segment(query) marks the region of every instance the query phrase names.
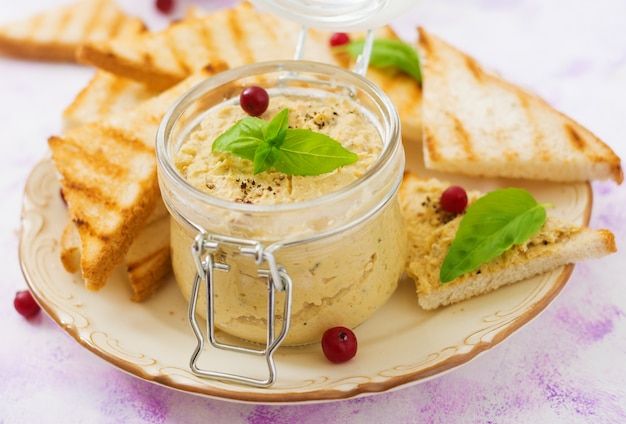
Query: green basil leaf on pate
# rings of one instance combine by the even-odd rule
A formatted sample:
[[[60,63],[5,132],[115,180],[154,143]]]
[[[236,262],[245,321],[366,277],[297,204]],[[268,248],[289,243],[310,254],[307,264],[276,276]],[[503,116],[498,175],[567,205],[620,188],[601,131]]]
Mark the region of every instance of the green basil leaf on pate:
[[[279,171],[287,174],[303,176],[312,176],[330,172],[337,168],[353,163],[358,160],[358,155],[345,149],[339,142],[323,134],[310,130],[288,128],[288,109],[283,109],[270,123],[256,117],[247,117],[242,119],[215,140],[212,147],[212,151],[229,152],[239,157],[253,161],[255,175],[272,167]]]
[[[468,272],[473,271],[481,265],[500,255],[513,246],[529,240],[543,225],[546,219],[546,208],[550,204],[539,204],[530,193],[523,189],[517,188],[505,188],[490,192],[480,198],[468,208],[460,223],[457,233],[443,262],[440,272],[440,279],[442,283],[447,283]]]
[[[338,142],[326,135],[306,129],[289,129],[280,150],[281,154],[273,166],[281,172],[294,175],[311,176],[330,172],[339,167],[356,162],[359,158],[356,154],[347,150]]]
[[[267,122],[261,119],[253,117],[248,117],[239,121],[224,133],[215,139],[212,146],[212,151],[229,152],[237,156],[249,160],[253,162],[257,148],[263,141],[265,137],[264,132]]]
[[[394,67],[408,74],[419,82],[422,80],[421,75],[419,58],[416,49],[401,40],[387,39],[382,38],[373,40],[372,50],[369,63],[372,66],[380,68]],[[357,58],[363,51],[365,43],[364,39],[352,41],[345,45],[337,48],[346,50],[353,58]]]
[[[256,175],[260,173],[269,170],[276,161],[280,155],[280,149],[267,142],[264,142],[259,145],[255,153],[254,160],[253,174]]]
[[[270,144],[274,146],[280,147],[285,137],[288,126],[288,121],[289,111],[286,107],[278,113],[264,128],[264,142]]]

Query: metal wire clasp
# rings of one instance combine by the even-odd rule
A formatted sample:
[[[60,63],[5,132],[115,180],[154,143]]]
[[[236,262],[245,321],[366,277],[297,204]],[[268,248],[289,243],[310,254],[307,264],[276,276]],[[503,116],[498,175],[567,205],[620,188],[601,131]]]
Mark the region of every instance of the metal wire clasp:
[[[200,231],[191,247],[191,251],[196,267],[196,271],[189,302],[188,318],[197,340],[197,344],[190,361],[190,368],[194,374],[202,377],[234,382],[261,387],[269,387],[276,381],[276,368],[273,354],[285,338],[288,332],[290,324],[292,281],[284,268],[276,263],[273,252],[266,250],[262,244],[256,241],[215,235]],[[255,349],[242,346],[222,343],[216,339],[215,334],[214,315],[215,311],[214,302],[214,285],[213,270],[229,272],[230,268],[228,264],[215,262],[214,254],[220,246],[225,244],[237,247],[242,255],[252,257],[257,265],[258,275],[265,278],[268,286],[267,317],[267,327],[266,346],[261,349]],[[196,311],[199,291],[202,280],[206,283],[207,307],[206,315],[207,319],[207,333],[211,345],[215,348],[265,357],[269,371],[267,379],[260,379],[234,374],[200,369],[197,364],[200,354],[204,350],[205,337],[198,324],[196,317]],[[281,331],[276,336],[274,331],[275,315],[275,294],[277,290],[285,293]],[[265,263],[269,266],[266,270],[260,267]]]

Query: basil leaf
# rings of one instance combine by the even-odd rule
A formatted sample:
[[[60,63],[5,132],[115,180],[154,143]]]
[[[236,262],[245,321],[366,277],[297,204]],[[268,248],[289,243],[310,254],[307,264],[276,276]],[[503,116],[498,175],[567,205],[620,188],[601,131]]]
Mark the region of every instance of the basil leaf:
[[[369,64],[372,66],[381,68],[390,67],[395,67],[411,76],[419,82],[422,80],[421,75],[419,58],[415,49],[408,44],[400,40],[388,39],[374,39]],[[357,58],[363,51],[365,44],[365,39],[351,41],[343,47],[353,58]]]
[[[280,150],[281,154],[273,166],[281,172],[294,175],[306,176],[317,175],[329,172],[339,167],[353,163],[358,160],[358,156],[354,153],[347,150],[341,144],[330,137],[320,133],[305,129],[289,129]]]
[[[278,113],[269,123],[266,127],[264,133],[264,139],[272,145],[280,147],[280,145],[284,139],[288,128],[288,115],[289,111],[286,107]]]
[[[252,117],[247,117],[238,121],[234,126],[230,128],[224,133],[215,139],[212,146],[212,151],[230,152],[237,156],[251,161],[254,160],[256,150],[260,143],[264,142],[264,129],[269,124],[261,119]]]
[[[253,171],[255,175],[272,167],[283,173],[294,175],[309,176],[318,175],[329,172],[337,168],[358,161],[358,155],[345,149],[341,144],[330,137],[310,130],[298,129],[291,129],[288,125],[288,115],[289,111],[286,107],[280,112],[268,123],[258,118],[248,117],[241,120],[214,141],[211,151],[224,151],[254,162]]]
[[[440,279],[442,283],[447,283],[464,274],[474,270],[482,264],[500,255],[513,246],[529,240],[542,226],[546,219],[545,204],[538,204],[532,195],[525,190],[517,188],[507,188],[493,191],[480,198],[468,208],[460,223],[457,233],[443,262],[440,272]]]
[[[280,155],[280,149],[274,146],[268,142],[262,142],[258,147],[255,154],[254,159],[254,167],[253,169],[254,175],[267,170],[277,161]]]

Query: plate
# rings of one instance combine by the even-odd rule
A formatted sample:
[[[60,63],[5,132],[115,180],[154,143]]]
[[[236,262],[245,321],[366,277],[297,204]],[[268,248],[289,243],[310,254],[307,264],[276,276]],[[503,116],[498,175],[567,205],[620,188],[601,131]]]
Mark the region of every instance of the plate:
[[[440,310],[427,312],[419,308],[412,282],[404,279],[392,299],[371,318],[355,330],[359,343],[358,356],[345,364],[332,364],[325,359],[318,344],[301,347],[281,347],[276,354],[277,381],[270,388],[258,388],[200,378],[191,373],[188,364],[196,342],[187,319],[187,304],[172,281],[154,296],[143,303],[133,303],[124,269],[117,270],[105,287],[97,293],[85,291],[80,275],[66,273],[60,261],[60,237],[67,218],[53,163],[48,157],[36,165],[29,177],[25,191],[19,252],[22,269],[30,289],[45,311],[82,346],[117,367],[139,378],[182,391],[234,401],[260,403],[290,403],[317,402],[357,397],[383,392],[424,381],[461,366],[504,340],[545,309],[565,285],[573,269],[571,265]],[[548,212],[581,224],[588,224],[593,194],[589,184],[552,184],[524,181],[475,179],[447,176],[448,180],[473,188],[486,190],[502,186],[521,186],[532,192],[539,201],[550,201],[557,205]],[[202,353],[199,366],[229,372],[238,371],[257,378],[266,378],[267,368],[263,358],[230,352],[210,350]],[[410,144],[406,145],[408,168],[424,173],[420,168],[419,147]]]

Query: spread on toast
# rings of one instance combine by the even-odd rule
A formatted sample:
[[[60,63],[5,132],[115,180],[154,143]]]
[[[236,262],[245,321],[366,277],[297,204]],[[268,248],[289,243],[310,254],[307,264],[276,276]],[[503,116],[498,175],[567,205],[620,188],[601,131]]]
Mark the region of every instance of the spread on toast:
[[[527,241],[516,245],[493,259],[445,284],[440,281],[440,270],[464,214],[449,214],[440,207],[439,200],[443,191],[451,184],[434,178],[421,178],[407,171],[400,189],[400,199],[409,239],[406,274],[415,281],[420,307],[429,310],[452,304],[546,272],[571,263],[602,257],[616,251],[614,236],[608,229],[594,230],[564,221],[549,215],[541,229]],[[467,196],[470,205],[483,195],[477,191],[469,191]]]

